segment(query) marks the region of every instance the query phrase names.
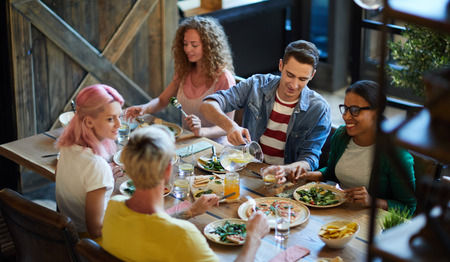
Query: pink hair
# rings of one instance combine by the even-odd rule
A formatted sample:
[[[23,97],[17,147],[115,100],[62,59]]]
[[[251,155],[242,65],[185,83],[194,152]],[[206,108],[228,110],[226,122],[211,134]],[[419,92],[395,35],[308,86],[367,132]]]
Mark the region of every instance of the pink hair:
[[[88,116],[95,118],[104,110],[106,105],[115,101],[119,102],[121,106],[124,104],[124,98],[113,88],[103,84],[95,84],[87,87],[80,91],[76,100],[76,112],[69,124],[64,130],[57,142],[57,148],[76,145],[86,148],[91,148],[95,154],[105,157],[107,157],[115,153],[116,147],[115,142],[112,140],[107,138],[100,142],[91,129],[86,124],[85,117]]]

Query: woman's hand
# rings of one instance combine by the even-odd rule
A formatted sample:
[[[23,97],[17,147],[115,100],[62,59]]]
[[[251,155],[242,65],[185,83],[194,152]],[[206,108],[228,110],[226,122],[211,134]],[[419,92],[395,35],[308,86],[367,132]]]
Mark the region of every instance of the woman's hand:
[[[122,166],[120,166],[114,163],[111,163],[109,164],[112,170],[114,179],[115,181],[119,178],[124,176],[124,167]]]
[[[293,183],[298,183],[298,181],[303,180],[307,180],[308,176],[309,178],[308,174],[312,172],[308,172],[307,170],[300,166],[298,166],[296,167],[288,173],[288,180]]]
[[[192,213],[192,217],[203,214],[204,213],[210,208],[215,205],[218,205],[219,201],[219,197],[217,195],[213,194],[204,194],[194,202],[190,208],[190,209]]]
[[[185,119],[187,125],[193,133],[197,136],[203,136],[201,130],[201,122],[200,118],[195,115],[191,114],[193,115],[188,115]]]
[[[346,194],[347,201],[354,202],[366,207],[370,207],[371,203],[371,197],[365,187],[354,187],[356,188],[352,188],[344,190],[344,194],[345,192]]]
[[[133,106],[125,109],[124,113],[123,113],[126,120],[130,121],[135,118],[141,116],[145,114],[145,109],[144,105],[140,105],[136,106]]]

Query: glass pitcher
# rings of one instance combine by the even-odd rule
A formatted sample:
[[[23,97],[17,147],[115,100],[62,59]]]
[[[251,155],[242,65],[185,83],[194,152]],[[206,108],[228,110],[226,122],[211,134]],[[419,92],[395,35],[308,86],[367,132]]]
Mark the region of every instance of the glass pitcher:
[[[257,142],[253,141],[241,146],[225,146],[220,155],[220,162],[224,169],[231,172],[239,171],[250,162],[255,162],[262,163],[264,159],[264,155],[260,146]]]

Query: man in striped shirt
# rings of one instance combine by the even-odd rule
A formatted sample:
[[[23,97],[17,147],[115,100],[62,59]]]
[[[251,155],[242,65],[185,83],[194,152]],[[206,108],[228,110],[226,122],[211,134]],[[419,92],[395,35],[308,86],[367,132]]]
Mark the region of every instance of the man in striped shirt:
[[[265,155],[265,163],[277,165],[277,173],[287,173],[299,166],[307,170],[315,170],[318,166],[321,149],[331,129],[330,105],[316,92],[308,88],[307,83],[314,77],[319,57],[319,53],[315,45],[307,41],[299,40],[289,44],[286,48],[283,58],[279,61],[280,76],[270,74],[260,75],[254,75],[226,91],[219,91],[205,98],[200,108],[201,113],[210,121],[219,126],[227,132],[228,141],[235,145],[243,144],[247,141],[254,140],[260,143]],[[223,113],[244,108],[242,127]]]

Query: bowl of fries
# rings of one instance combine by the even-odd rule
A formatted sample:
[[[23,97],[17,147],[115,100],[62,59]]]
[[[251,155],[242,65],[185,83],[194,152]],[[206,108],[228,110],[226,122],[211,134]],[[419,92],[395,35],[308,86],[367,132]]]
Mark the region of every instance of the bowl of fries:
[[[341,221],[334,221],[326,224],[322,226],[318,234],[320,239],[325,243],[328,247],[337,249],[342,248],[348,244],[358,234],[360,227],[356,222],[345,220]]]

